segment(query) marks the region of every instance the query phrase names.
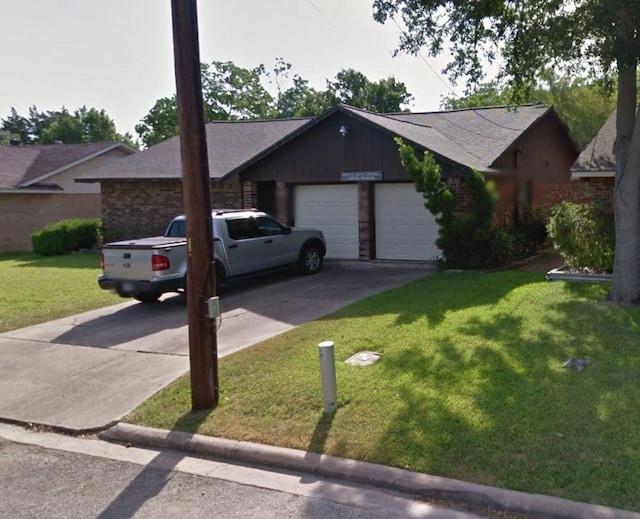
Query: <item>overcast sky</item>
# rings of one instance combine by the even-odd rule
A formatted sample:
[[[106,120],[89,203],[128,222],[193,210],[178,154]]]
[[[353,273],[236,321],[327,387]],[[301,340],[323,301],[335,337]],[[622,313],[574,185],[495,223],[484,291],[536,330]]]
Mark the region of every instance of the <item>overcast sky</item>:
[[[40,110],[75,109],[83,105],[106,110],[121,133],[130,132],[135,136],[134,127],[159,97],[170,96],[175,92],[172,45],[170,0],[0,0],[0,46],[2,53],[0,84],[0,118],[6,117],[14,106],[21,115],[27,115],[28,107],[35,104]],[[442,95],[451,93],[440,73],[446,62],[446,57],[423,59],[406,55],[391,57],[399,36],[399,28],[391,22],[383,26],[373,21],[371,0],[199,0],[198,5],[201,61],[231,61],[242,67],[251,68],[262,63],[270,70],[277,56],[294,65],[291,71],[310,81],[311,86],[320,89],[343,68],[355,68],[374,82],[390,75],[406,84],[408,91],[414,96],[413,111],[438,110]],[[459,94],[465,89],[459,84],[453,88]]]

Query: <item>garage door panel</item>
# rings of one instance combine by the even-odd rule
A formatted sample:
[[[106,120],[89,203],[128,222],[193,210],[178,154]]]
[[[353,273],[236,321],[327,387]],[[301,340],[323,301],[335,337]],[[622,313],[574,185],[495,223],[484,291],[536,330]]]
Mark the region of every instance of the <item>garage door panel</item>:
[[[357,259],[359,255],[358,216],[358,197],[357,186],[352,184],[307,186],[297,186],[295,192],[295,221],[297,226],[318,228],[323,231],[327,242],[327,258]]]
[[[380,259],[411,260],[431,260],[441,255],[440,250],[436,247],[435,242],[438,236],[438,227],[433,216],[424,206],[424,199],[421,194],[416,192],[413,184],[376,184],[375,189],[376,236],[376,256]]]

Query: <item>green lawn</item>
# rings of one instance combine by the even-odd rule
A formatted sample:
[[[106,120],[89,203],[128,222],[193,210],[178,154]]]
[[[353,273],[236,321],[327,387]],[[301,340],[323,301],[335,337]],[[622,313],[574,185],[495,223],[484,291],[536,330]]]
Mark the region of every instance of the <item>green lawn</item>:
[[[0,254],[0,333],[120,302],[122,299],[99,288],[97,284],[97,277],[100,272],[100,262],[98,253],[87,253],[48,257],[41,257],[28,253],[21,254]]]
[[[619,309],[603,301],[607,286],[543,281],[543,274],[507,271],[490,274],[438,274],[363,301],[220,361],[221,403],[215,411],[190,413],[190,382],[186,376],[148,401],[127,419],[133,423],[310,450],[511,489],[551,495],[640,511],[640,318],[640,309]],[[335,340],[339,401],[335,415],[323,416],[317,344],[324,340]],[[383,358],[372,367],[355,367],[341,361],[361,350],[379,351]],[[571,356],[590,358],[594,363],[582,372],[564,369],[561,364]]]

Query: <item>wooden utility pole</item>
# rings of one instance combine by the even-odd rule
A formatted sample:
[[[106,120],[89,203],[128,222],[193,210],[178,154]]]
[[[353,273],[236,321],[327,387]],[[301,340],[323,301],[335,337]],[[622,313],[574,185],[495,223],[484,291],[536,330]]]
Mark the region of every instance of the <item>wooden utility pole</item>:
[[[209,318],[207,302],[215,293],[215,267],[213,253],[213,235],[206,133],[203,108],[196,0],[171,0],[173,27],[175,71],[176,81],[185,214],[186,218],[188,259],[187,270],[187,294],[190,366],[193,411],[216,406],[219,399],[216,332],[215,321]]]

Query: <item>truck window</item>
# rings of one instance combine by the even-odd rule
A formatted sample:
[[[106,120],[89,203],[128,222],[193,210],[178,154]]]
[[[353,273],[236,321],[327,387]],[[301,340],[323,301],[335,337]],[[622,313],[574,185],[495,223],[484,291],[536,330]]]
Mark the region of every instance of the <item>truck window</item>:
[[[258,233],[260,237],[267,236],[271,236],[283,234],[283,228],[278,222],[273,219],[269,217],[264,216],[256,217],[256,221],[258,229]]]
[[[230,238],[234,240],[238,240],[249,239],[258,237],[258,231],[255,219],[253,218],[235,218],[235,219],[226,219],[227,230]]]
[[[174,220],[170,225],[165,234],[165,236],[170,237],[186,237],[186,229],[185,220]]]

